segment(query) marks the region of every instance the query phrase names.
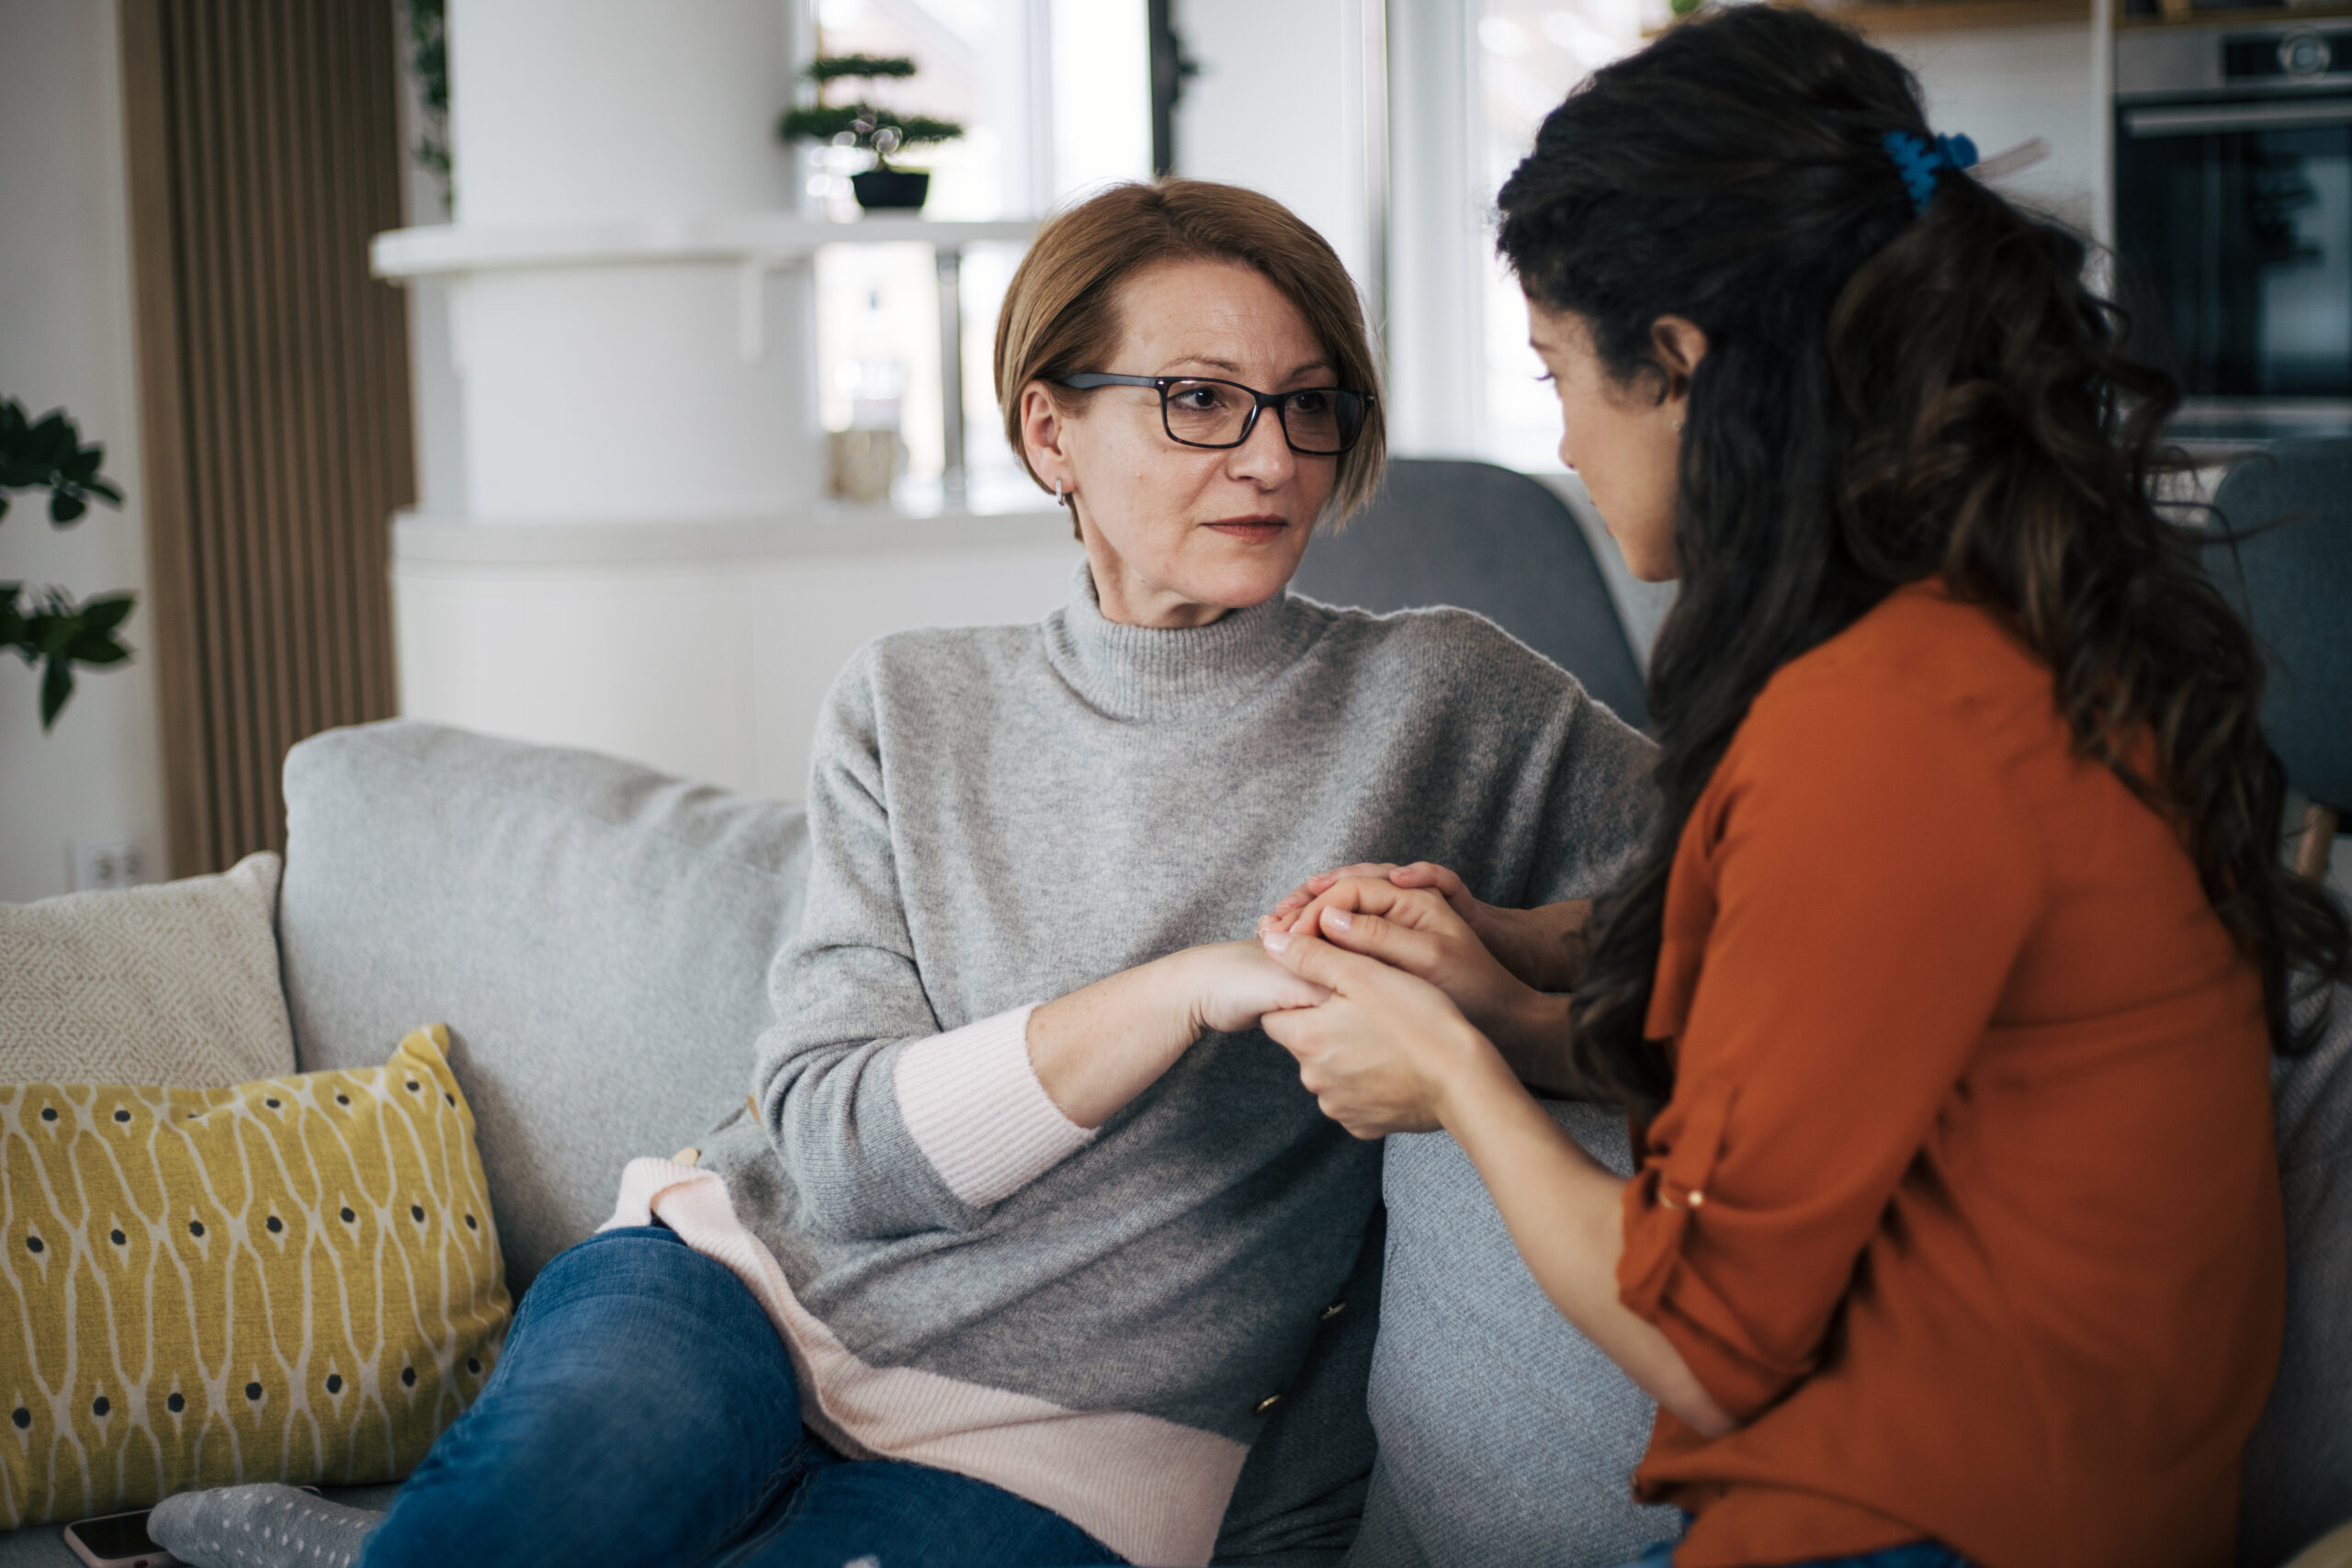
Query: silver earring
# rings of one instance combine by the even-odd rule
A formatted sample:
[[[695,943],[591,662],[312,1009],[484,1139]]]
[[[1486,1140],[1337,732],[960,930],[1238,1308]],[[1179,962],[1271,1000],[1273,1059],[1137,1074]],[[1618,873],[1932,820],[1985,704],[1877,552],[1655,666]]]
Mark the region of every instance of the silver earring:
[[[1059,477],[1054,480],[1053,497],[1057,505],[1066,507],[1068,503],[1064,496],[1064,482]]]

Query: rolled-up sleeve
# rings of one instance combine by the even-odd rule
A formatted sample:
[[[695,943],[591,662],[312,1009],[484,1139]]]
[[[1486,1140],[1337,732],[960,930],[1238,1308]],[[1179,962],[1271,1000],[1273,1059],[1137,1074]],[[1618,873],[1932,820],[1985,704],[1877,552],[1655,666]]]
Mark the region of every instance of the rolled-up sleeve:
[[[1856,683],[1849,677],[1834,692],[1774,686],[1758,700],[1687,825],[1667,897],[1667,949],[1652,1029],[1671,1038],[1678,1077],[1671,1100],[1647,1126],[1641,1168],[1625,1192],[1620,1299],[1670,1338],[1707,1392],[1736,1420],[1751,1419],[1814,1370],[1862,1253],[1984,1034],[2040,905],[2040,856],[1990,728],[1887,679]],[[1699,933],[1678,960],[1676,931]]]

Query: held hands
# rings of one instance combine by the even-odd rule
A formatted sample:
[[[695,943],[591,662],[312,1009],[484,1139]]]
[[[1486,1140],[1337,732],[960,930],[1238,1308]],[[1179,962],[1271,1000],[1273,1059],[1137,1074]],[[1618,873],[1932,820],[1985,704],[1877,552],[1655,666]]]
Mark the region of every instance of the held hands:
[[[1261,940],[1283,969],[1327,990],[1329,998],[1313,1007],[1266,1013],[1259,1025],[1299,1062],[1301,1080],[1325,1113],[1358,1138],[1377,1138],[1391,1133],[1430,1131],[1445,1124],[1461,1094],[1498,1073],[1507,1083],[1511,1076],[1493,1047],[1436,986],[1375,958],[1333,946],[1313,933],[1268,930]]]
[[[1526,911],[1488,905],[1476,898],[1456,873],[1434,863],[1421,862],[1407,865],[1368,862],[1317,874],[1285,896],[1261,925],[1261,932],[1272,926],[1294,930],[1299,915],[1345,880],[1383,880],[1401,889],[1428,889],[1440,896],[1479,942],[1510,973],[1533,990],[1551,992],[1571,991],[1581,977],[1585,956],[1585,930],[1593,910],[1589,900],[1574,900]]]
[[[1334,945],[1374,957],[1438,987],[1479,1031],[1505,1044],[1550,1037],[1558,1029],[1559,1004],[1522,981],[1488,948],[1440,883],[1422,887],[1401,887],[1391,875],[1334,875],[1311,879],[1323,887],[1284,921],[1278,911],[1261,923],[1261,933],[1316,934]],[[1459,898],[1489,914],[1510,915],[1520,912],[1492,910],[1462,892]],[[1442,868],[1428,867],[1458,888],[1459,881]]]

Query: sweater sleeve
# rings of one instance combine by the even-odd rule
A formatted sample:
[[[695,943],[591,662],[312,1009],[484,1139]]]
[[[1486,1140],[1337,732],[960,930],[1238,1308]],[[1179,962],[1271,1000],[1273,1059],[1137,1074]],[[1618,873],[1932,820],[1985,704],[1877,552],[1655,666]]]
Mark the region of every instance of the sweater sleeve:
[[[828,695],[816,728],[808,803],[811,861],[801,929],[771,966],[768,989],[775,1021],[760,1041],[752,1097],[797,1196],[798,1222],[829,1237],[869,1239],[974,1226],[998,1202],[1092,1139],[1056,1107],[1037,1079],[1025,1048],[1028,1006],[944,1032],[922,984],[899,888],[868,653],[853,660]]]
[[[1814,1370],[1866,1245],[1987,1027],[2040,903],[2040,861],[2029,822],[2005,780],[1997,739],[1959,712],[1867,675],[1761,696],[1690,820],[1675,863],[1651,1033],[1676,1041],[1677,1087],[1649,1128],[1638,1173],[1626,1190],[1619,1282],[1624,1304],[1663,1330],[1718,1404],[1742,1421],[1756,1416]],[[1704,929],[1700,952],[1688,952],[1675,933]]]
[[[1525,905],[1531,907],[1573,899],[1596,897],[1612,888],[1634,860],[1656,819],[1656,791],[1651,773],[1656,744],[1590,697],[1572,677],[1564,678],[1567,689],[1559,704],[1556,737],[1547,737],[1551,775],[1543,787],[1544,815],[1537,826]]]

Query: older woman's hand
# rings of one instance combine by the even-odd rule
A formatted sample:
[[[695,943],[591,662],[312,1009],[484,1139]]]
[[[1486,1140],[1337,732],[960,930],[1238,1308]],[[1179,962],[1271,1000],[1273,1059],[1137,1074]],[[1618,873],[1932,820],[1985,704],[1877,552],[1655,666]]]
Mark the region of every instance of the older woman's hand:
[[[1183,977],[1184,989],[1195,1029],[1234,1032],[1258,1026],[1262,1016],[1281,1010],[1311,1006],[1329,998],[1327,989],[1305,981],[1272,960],[1259,942],[1238,941],[1201,946],[1172,956]]]
[[[1035,1009],[1027,1022],[1030,1065],[1047,1095],[1069,1120],[1083,1127],[1098,1127],[1160,1077],[1206,1030],[1233,1032],[1249,1029],[1272,1011],[1312,1005],[1328,998],[1328,990],[1301,979],[1272,959],[1258,942],[1232,942],[1186,949],[1107,977]]]
[[[1268,931],[1261,940],[1273,959],[1295,976],[1329,990],[1329,997],[1315,1006],[1267,1013],[1260,1026],[1298,1060],[1302,1082],[1326,1114],[1359,1138],[1376,1138],[1394,1133],[1431,1131],[1444,1124],[1452,1096],[1482,1076],[1510,1074],[1494,1048],[1437,987],[1376,959],[1336,947],[1311,934]]]
[[[1388,863],[1364,863],[1313,875],[1284,897],[1261,923],[1261,929],[1295,929],[1299,914],[1339,884],[1348,879],[1382,879],[1402,889],[1427,889],[1440,896],[1500,964],[1525,985],[1541,991],[1563,992],[1573,989],[1581,976],[1585,955],[1584,930],[1593,911],[1589,900],[1576,900],[1523,910],[1486,904],[1475,897],[1456,872],[1433,863],[1419,862],[1406,866]]]

